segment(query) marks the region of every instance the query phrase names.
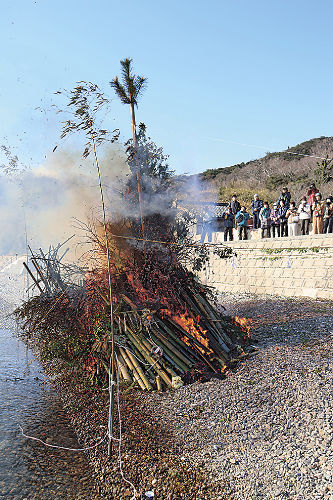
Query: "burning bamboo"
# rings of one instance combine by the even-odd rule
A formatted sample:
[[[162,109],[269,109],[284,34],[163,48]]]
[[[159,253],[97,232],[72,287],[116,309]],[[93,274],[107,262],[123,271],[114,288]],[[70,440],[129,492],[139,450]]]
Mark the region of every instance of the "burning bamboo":
[[[34,279],[34,284],[41,293],[40,300],[34,302],[34,307],[38,304],[49,304],[49,310],[37,315],[37,325],[47,335],[45,323],[39,321],[46,313],[54,334],[64,327],[64,314],[72,334],[85,335],[86,343],[93,339],[97,342],[91,344],[90,371],[101,377],[100,366],[108,373],[110,352],[110,324],[105,323],[112,305],[118,372],[121,380],[129,384],[135,383],[143,390],[171,388],[177,383],[194,379],[205,371],[218,376],[243,353],[244,335],[232,321],[220,314],[208,298],[207,289],[196,282],[193,275],[173,261],[168,274],[155,255],[159,248],[146,246],[146,253],[121,241],[127,259],[123,265],[116,245],[117,254],[112,265],[112,283],[114,291],[112,304],[108,296],[108,280],[105,268],[105,259],[101,259],[101,269],[87,272],[60,263],[57,257],[60,246],[53,248],[46,254],[40,249],[38,254],[31,251],[32,261],[36,269],[39,279]],[[22,315],[27,329],[34,325],[33,315]],[[80,274],[84,286],[76,286],[72,278]],[[108,232],[116,231],[108,227]]]

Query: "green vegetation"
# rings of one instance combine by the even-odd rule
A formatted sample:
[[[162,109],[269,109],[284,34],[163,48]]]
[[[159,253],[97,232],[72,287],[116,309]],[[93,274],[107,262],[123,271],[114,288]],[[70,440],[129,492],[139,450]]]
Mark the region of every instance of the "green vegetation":
[[[327,157],[329,156],[326,156],[326,158],[320,162],[316,162],[318,167],[315,171],[316,178],[318,183],[326,183],[333,179],[333,169],[332,160]]]
[[[287,173],[285,174],[273,175],[269,177],[266,181],[265,185],[267,189],[271,190],[275,190],[280,188],[280,186],[288,185],[292,179],[292,175],[291,173]]]
[[[237,197],[239,202],[244,205],[249,209],[255,193],[257,192],[262,200],[271,203],[277,199],[274,195],[270,190],[265,188],[257,191],[256,192],[255,188],[239,186],[240,185],[232,183],[228,185],[222,185],[219,190],[219,201],[223,202],[230,201],[233,194],[237,193]]]
[[[272,248],[268,248],[262,249],[264,253],[271,254],[279,254],[285,252],[289,252],[287,253],[294,252],[303,253],[307,253],[311,252],[312,253],[319,253],[320,251],[327,252],[329,248],[325,247],[290,247],[286,248],[278,248],[276,249]]]
[[[241,169],[247,165],[248,164],[242,163],[231,166],[218,168],[216,169],[208,169],[203,172],[203,173],[199,174],[201,179],[202,180],[212,180],[216,178],[216,176],[221,174],[226,176],[233,172],[233,171],[237,169]]]
[[[217,169],[208,169],[199,175],[204,191],[210,194],[212,200],[217,193],[220,201],[225,202],[230,200],[233,193],[237,194],[239,201],[248,207],[253,197],[254,193],[258,193],[262,199],[272,202],[277,200],[284,186],[288,186],[293,201],[298,203],[302,196],[306,195],[308,189],[311,184],[315,183],[318,189],[325,197],[333,194],[333,159],[333,137],[321,137],[306,141],[281,152],[268,152],[264,157],[251,161]]]

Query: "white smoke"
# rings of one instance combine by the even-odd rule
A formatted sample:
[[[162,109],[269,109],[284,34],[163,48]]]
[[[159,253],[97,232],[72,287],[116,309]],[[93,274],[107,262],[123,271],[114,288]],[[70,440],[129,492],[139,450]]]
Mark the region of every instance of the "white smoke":
[[[33,248],[46,248],[64,241],[71,235],[76,234],[75,243],[80,242],[82,235],[77,229],[76,219],[86,223],[88,217],[93,214],[99,217],[101,213],[101,202],[97,171],[92,159],[83,160],[79,153],[57,153],[43,164],[33,170],[19,169],[12,172],[3,168],[0,177],[0,253],[4,254],[24,252],[26,247],[26,239]],[[112,206],[112,198],[117,199],[120,186],[125,179],[129,172],[125,155],[118,149],[114,148],[106,153],[100,159],[103,186],[106,194],[106,205]]]
[[[34,169],[16,168],[3,164],[0,170],[0,254],[25,253],[27,243],[34,249],[41,247],[46,250],[51,245],[56,246],[75,234],[70,243],[71,249],[76,248],[78,254],[71,257],[75,258],[85,250],[76,245],[86,240],[82,230],[78,228],[77,220],[85,223],[91,218],[102,219],[101,201],[98,174],[92,156],[84,161],[81,154],[73,152],[56,152],[45,163]],[[99,162],[101,171],[105,205],[108,219],[116,220],[126,217],[140,217],[138,205],[135,201],[137,188],[135,175],[131,174],[124,151],[118,146],[114,146],[100,155]],[[176,178],[177,196],[174,189],[165,190],[160,186],[161,180],[144,175],[140,178],[144,189],[142,207],[143,215],[147,216],[159,213],[165,216],[175,217],[175,200],[179,199],[179,207],[185,199],[190,202],[202,200],[202,188],[199,178],[195,176]],[[125,185],[130,178],[133,180],[132,193],[126,193]],[[134,202],[128,202],[132,194]]]

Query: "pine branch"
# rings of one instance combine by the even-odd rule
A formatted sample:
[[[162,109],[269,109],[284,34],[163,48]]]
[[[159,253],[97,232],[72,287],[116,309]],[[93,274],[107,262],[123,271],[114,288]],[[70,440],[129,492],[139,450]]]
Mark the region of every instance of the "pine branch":
[[[129,104],[131,103],[130,98],[129,98],[123,85],[119,83],[118,77],[114,78],[110,83],[111,87],[115,90],[115,92],[123,104]]]

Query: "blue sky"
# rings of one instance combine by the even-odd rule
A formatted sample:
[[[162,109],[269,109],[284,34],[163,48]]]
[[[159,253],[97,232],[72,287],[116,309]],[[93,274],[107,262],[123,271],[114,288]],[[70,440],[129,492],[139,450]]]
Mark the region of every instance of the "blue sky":
[[[72,89],[77,81],[84,80],[95,82],[112,97],[108,82],[119,72],[119,60],[126,57],[133,57],[136,72],[148,77],[148,87],[139,104],[137,119],[146,123],[150,135],[170,156],[170,164],[179,173],[193,173],[229,165],[263,156],[265,152],[280,150],[311,138],[332,134],[332,43],[331,26],[333,6],[332,1],[277,0],[269,2],[256,0],[215,1],[164,1],[62,0],[2,0],[0,24],[1,53],[0,122],[0,142],[9,145],[25,163],[35,166],[51,155],[54,145],[59,143],[60,117],[53,112],[52,103],[62,104],[53,93],[61,88]],[[130,135],[129,109],[113,99],[107,125],[120,128],[122,141]]]

